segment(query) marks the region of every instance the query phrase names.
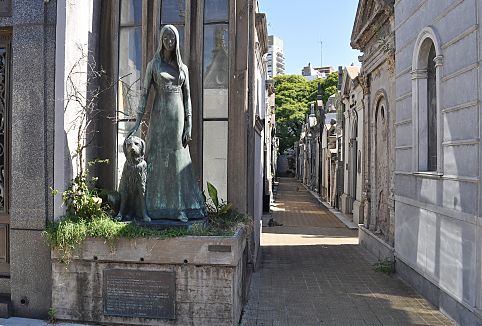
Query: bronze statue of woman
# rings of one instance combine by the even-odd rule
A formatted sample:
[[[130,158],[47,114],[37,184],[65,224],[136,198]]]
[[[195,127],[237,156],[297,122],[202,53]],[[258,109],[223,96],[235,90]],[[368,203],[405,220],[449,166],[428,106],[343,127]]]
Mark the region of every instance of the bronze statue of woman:
[[[192,117],[188,68],[182,61],[179,45],[179,35],[175,26],[167,25],[161,29],[159,47],[146,69],[142,95],[139,104],[135,126],[128,135],[137,132],[143,117],[150,88],[154,87],[156,95],[151,113],[146,140],[146,152],[147,174],[145,200],[148,215],[152,219],[175,219],[185,222],[192,219],[201,219],[206,217],[205,203],[199,186],[194,176],[188,144],[191,139]]]

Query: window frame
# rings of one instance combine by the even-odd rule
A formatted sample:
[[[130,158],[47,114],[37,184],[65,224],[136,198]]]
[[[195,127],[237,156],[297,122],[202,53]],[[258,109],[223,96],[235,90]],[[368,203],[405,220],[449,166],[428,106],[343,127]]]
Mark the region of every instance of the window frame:
[[[116,61],[115,68],[117,79],[121,78],[120,73],[120,61],[121,53],[120,49],[121,43],[121,31],[124,29],[140,28],[141,34],[141,38],[140,42],[141,48],[141,65],[139,81],[141,89],[143,82],[145,73],[145,69],[147,65],[146,57],[147,47],[147,41],[145,37],[147,30],[148,19],[147,14],[149,3],[146,1],[142,1],[142,6],[141,21],[138,23],[123,23],[121,18],[122,12],[122,6],[123,0],[118,0],[116,4],[116,10],[117,8],[116,16],[117,38],[115,47],[116,55]],[[119,164],[119,155],[123,155],[119,150],[119,129],[120,123],[136,122],[134,117],[127,117],[119,118],[119,93],[117,86],[116,84],[115,97],[115,110],[114,114],[115,118],[115,143],[114,154],[115,158],[114,171],[114,185],[116,188],[120,181],[121,174]]]
[[[443,149],[442,145],[443,139],[443,130],[441,100],[441,81],[443,70],[443,57],[438,34],[433,27],[429,26],[423,29],[419,34],[415,43],[412,61],[412,116],[413,126],[412,130],[413,148],[413,152],[412,173],[421,175],[438,176],[443,176]],[[437,119],[436,125],[437,160],[436,169],[432,171],[428,170],[428,159],[423,157],[428,155],[428,137],[425,145],[419,135],[420,129],[424,124],[423,118],[428,120],[428,104],[427,73],[429,52],[432,45],[435,49],[435,57],[434,61],[435,65],[436,111]],[[421,117],[422,112],[425,116]]]

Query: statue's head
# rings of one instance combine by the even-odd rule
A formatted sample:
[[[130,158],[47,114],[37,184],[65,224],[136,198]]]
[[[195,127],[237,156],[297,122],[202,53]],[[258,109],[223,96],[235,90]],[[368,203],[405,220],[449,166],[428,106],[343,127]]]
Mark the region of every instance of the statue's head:
[[[160,37],[158,51],[157,51],[161,58],[165,59],[163,56],[167,54],[175,56],[175,60],[179,66],[177,67],[182,67],[183,64],[180,52],[179,37],[179,33],[176,27],[172,25],[166,25],[162,27],[160,33]]]
[[[175,50],[177,43],[176,35],[173,29],[167,28],[164,32],[161,40],[163,44],[162,44],[164,49],[168,51],[172,51]]]

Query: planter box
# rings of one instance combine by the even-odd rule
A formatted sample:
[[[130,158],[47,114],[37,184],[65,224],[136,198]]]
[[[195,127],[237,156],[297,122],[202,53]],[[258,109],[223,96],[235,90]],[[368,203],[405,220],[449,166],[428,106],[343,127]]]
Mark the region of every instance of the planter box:
[[[101,239],[87,239],[75,253],[69,265],[61,263],[57,252],[52,251],[52,306],[55,310],[57,319],[64,320],[119,325],[238,325],[246,290],[246,270],[247,257],[246,234],[241,229],[234,237],[197,237],[191,236],[161,240],[151,239],[119,240],[111,247]]]

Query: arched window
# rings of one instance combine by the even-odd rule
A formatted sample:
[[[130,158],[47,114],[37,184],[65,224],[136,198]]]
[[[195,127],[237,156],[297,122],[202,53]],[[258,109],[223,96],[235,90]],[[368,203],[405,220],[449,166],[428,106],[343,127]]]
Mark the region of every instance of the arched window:
[[[416,44],[413,59],[412,83],[413,111],[414,166],[414,171],[427,172],[442,173],[442,130],[440,110],[439,90],[441,70],[443,61],[437,35],[433,28],[428,27],[423,29],[418,38]]]
[[[427,73],[427,171],[437,171],[437,113],[436,92],[437,88],[436,83],[435,52],[435,48],[432,43],[428,56]]]

